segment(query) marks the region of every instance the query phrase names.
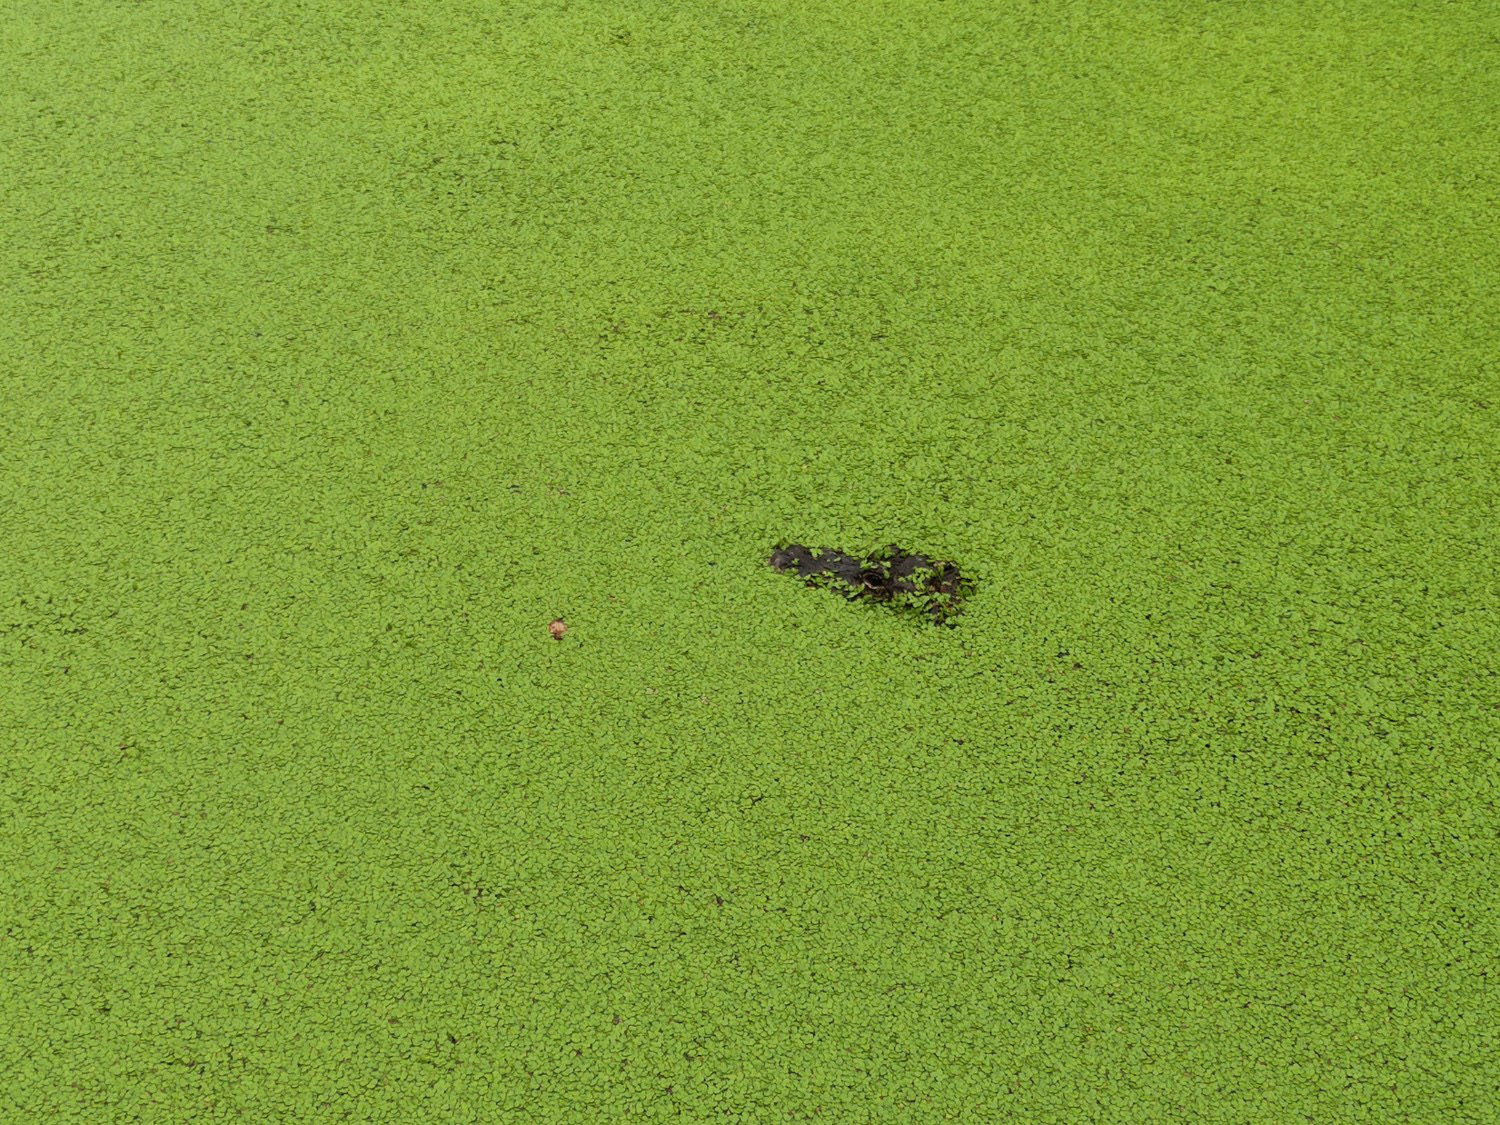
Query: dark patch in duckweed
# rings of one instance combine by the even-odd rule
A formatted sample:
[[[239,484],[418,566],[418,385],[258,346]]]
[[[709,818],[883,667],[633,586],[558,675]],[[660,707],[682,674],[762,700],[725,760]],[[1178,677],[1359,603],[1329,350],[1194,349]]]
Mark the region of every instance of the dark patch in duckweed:
[[[798,544],[778,543],[768,562],[777,571],[797,573],[810,586],[831,590],[850,600],[863,599],[883,604],[895,610],[915,610],[929,615],[934,624],[951,625],[962,610],[962,603],[973,591],[973,582],[963,577],[955,563],[905,551],[893,544],[872,552],[862,559],[831,548],[809,548]]]

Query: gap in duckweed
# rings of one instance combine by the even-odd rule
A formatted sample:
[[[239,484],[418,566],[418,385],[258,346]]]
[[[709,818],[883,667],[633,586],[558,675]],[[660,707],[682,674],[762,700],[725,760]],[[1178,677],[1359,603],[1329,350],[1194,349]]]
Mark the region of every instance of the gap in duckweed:
[[[812,548],[783,541],[774,548],[768,561],[775,570],[799,574],[809,586],[831,590],[850,600],[870,600],[899,612],[924,613],[934,624],[952,626],[973,589],[973,581],[963,576],[955,563],[908,552],[892,543],[860,558],[830,547]]]

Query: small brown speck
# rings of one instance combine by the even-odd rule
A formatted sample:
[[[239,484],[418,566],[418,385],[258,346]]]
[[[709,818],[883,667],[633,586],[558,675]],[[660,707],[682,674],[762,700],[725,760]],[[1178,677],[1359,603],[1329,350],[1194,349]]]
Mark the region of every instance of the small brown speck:
[[[568,629],[565,623],[562,619],[555,619],[549,623],[548,629],[551,636],[557,640],[561,640]]]

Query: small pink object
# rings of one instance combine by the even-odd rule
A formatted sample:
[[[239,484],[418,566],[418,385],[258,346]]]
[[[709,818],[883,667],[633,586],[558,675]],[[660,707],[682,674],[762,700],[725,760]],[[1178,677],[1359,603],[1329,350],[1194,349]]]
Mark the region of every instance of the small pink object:
[[[550,633],[553,638],[558,640],[562,639],[567,630],[567,626],[562,619],[556,619],[551,621],[548,627]]]

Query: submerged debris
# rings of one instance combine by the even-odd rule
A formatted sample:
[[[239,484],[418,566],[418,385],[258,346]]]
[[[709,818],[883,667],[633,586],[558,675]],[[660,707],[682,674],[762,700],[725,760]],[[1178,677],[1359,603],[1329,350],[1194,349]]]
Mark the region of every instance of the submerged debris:
[[[893,544],[870,553],[862,559],[831,548],[810,548],[797,544],[781,543],[773,550],[768,563],[779,572],[794,572],[806,580],[806,585],[829,589],[849,599],[864,599],[882,603],[898,610],[913,609],[929,614],[935,624],[951,625],[962,611],[961,604],[972,591],[972,582],[962,576],[956,564],[948,561],[935,561],[923,555],[905,552]]]

